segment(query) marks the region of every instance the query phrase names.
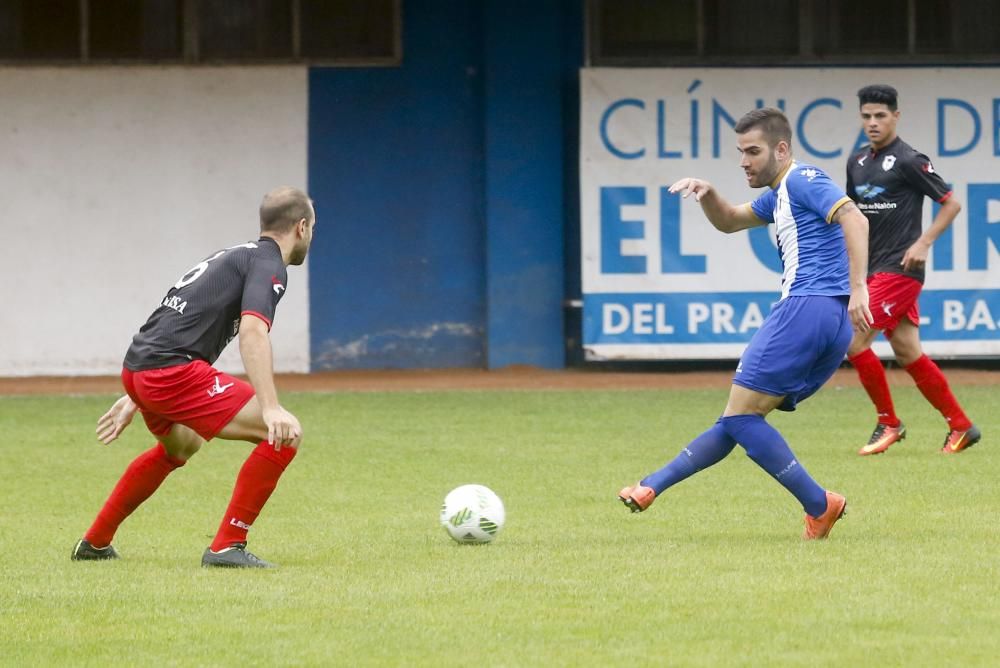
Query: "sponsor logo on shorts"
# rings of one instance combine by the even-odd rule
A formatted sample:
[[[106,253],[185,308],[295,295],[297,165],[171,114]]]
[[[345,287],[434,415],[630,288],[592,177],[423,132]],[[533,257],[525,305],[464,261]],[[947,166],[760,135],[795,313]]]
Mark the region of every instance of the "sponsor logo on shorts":
[[[219,381],[219,377],[217,375],[214,380],[214,387],[213,387],[207,391],[210,398],[223,394],[227,390],[234,385],[234,382],[225,385],[221,385]]]
[[[892,317],[892,308],[897,304],[893,303],[889,303],[883,300],[881,307],[887,316]]]

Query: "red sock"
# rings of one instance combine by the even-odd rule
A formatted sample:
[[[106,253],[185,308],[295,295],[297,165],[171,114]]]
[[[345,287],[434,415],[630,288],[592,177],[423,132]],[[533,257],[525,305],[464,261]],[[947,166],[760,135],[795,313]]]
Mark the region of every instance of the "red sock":
[[[297,449],[288,446],[275,451],[274,446],[264,440],[253,450],[239,472],[231,500],[222,521],[217,534],[211,545],[212,551],[219,551],[236,543],[245,542],[250,528],[275,488],[280,477],[297,453]]]
[[[943,415],[951,430],[966,431],[971,427],[971,422],[959,405],[951,390],[945,377],[938,366],[926,355],[922,356],[905,368],[914,380],[918,388],[926,399]]]
[[[871,349],[869,348],[847,359],[856,369],[862,384],[866,390],[878,413],[878,422],[893,427],[899,426],[900,421],[894,410],[894,407],[884,368],[880,360]]]
[[[151,496],[170,473],[177,468],[184,465],[185,461],[168,455],[162,443],[157,443],[154,447],[144,452],[134,459],[125,471],[97,516],[84,538],[96,547],[103,547],[110,544],[120,524],[140,505]]]

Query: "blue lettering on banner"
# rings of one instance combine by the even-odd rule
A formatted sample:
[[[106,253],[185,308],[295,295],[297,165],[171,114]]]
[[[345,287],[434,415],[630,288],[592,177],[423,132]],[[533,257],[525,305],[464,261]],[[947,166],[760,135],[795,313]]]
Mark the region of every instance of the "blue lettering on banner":
[[[712,103],[713,148],[712,153],[713,158],[719,158],[721,149],[720,132],[720,119],[724,119],[730,128],[734,128],[737,120],[731,115],[721,106],[717,100],[713,98]]]
[[[607,108],[602,116],[600,123],[600,134],[602,142],[607,150],[618,158],[625,159],[636,159],[645,156],[645,149],[643,148],[630,152],[620,149],[611,142],[608,133],[608,124],[612,114],[621,107],[628,106],[633,106],[643,110],[646,106],[642,100],[631,98],[627,98],[616,101]]]
[[[706,259],[704,255],[684,255],[681,251],[681,236],[680,197],[670,193],[668,187],[661,187],[660,192],[660,209],[661,269],[662,273],[706,273]]]
[[[623,254],[622,240],[646,238],[646,220],[623,219],[623,206],[644,206],[656,193],[648,193],[645,186],[606,186],[600,188],[600,267],[603,274],[645,274],[649,268],[645,253]],[[992,250],[1000,253],[1000,183],[978,183],[967,186],[968,270],[988,270]],[[702,254],[683,254],[680,196],[672,195],[664,185],[659,188],[660,212],[660,269],[661,274],[707,273],[707,256]],[[749,229],[748,236],[753,255],[762,266],[779,275],[783,271],[771,226],[760,226]],[[955,271],[953,229],[949,226],[932,246],[933,269],[938,272]],[[937,215],[941,204],[932,204],[932,217]]]
[[[978,143],[981,135],[981,122],[980,117],[976,109],[966,101],[949,98],[942,98],[937,101],[938,154],[942,157],[951,157],[965,154],[972,150]],[[960,109],[966,112],[973,121],[973,136],[965,145],[957,148],[947,148],[945,133],[946,128],[945,119],[945,113],[948,107]]]
[[[760,327],[779,295],[775,292],[682,293],[597,293],[584,295],[583,345],[608,344],[709,344],[746,343]],[[952,341],[997,339],[1000,334],[1000,289],[986,290],[925,290],[920,297],[921,338],[926,341]]]
[[[870,142],[863,128],[859,132],[851,152],[852,155],[859,152],[862,148],[870,144]]]
[[[692,96],[685,112],[683,106],[668,99],[655,99],[655,117],[647,108],[647,101],[637,98],[621,98],[610,102],[601,115],[597,129],[601,143],[609,154],[621,160],[636,160],[647,156],[647,146],[656,150],[651,153],[658,159],[669,160],[699,157],[702,138],[700,129],[701,107],[699,100]],[[1000,156],[1000,98],[993,98],[991,110],[979,110],[969,101],[953,98],[940,98],[936,101],[937,156],[952,157],[963,155],[975,149],[983,138],[983,119],[993,117],[990,131],[993,156]],[[829,97],[822,97],[804,102],[800,110],[786,111],[786,99],[777,99],[773,105],[788,114],[796,129],[795,140],[807,155],[821,159],[834,159],[842,156],[846,147],[855,153],[869,142],[863,130],[850,137],[844,137],[833,147],[818,146],[811,126],[822,132],[828,129],[819,121],[811,121],[812,114],[820,107],[833,107],[838,114],[855,113],[853,106],[846,110],[841,99]],[[718,159],[721,155],[725,128],[733,129],[741,113],[732,112],[713,96],[709,110],[712,157]],[[676,144],[684,140],[686,135],[668,137],[668,128],[682,127],[687,123],[688,157]],[[963,120],[971,126],[971,135],[956,137],[956,123],[961,124]],[[679,112],[683,122],[668,125],[667,118]],[[702,83],[697,79],[687,90],[690,95]],[[613,119],[620,132],[613,139],[611,126]],[[759,109],[769,103],[763,99],[756,99],[756,105]],[[620,118],[626,107],[637,110]],[[637,135],[638,131],[638,146],[633,138]],[[621,134],[623,128],[631,131]]]
[[[780,274],[782,273],[782,265],[781,260],[774,237],[774,233],[770,226],[759,227],[751,228],[748,233],[753,253],[760,263],[773,272]]]
[[[1000,290],[925,290],[920,296],[921,340],[974,340],[997,339],[1000,331]]]
[[[809,115],[814,109],[820,106],[832,106],[840,110],[842,106],[839,100],[831,98],[821,98],[811,102],[802,109],[797,124],[797,138],[800,144],[804,147],[806,151],[819,158],[830,159],[838,157],[842,154],[842,149],[838,149],[827,151],[823,151],[813,147],[812,143],[808,140],[805,125]]]
[[[671,151],[666,149],[666,112],[665,101],[661,99],[657,101],[657,130],[658,148],[657,155],[661,158],[679,158],[683,157],[683,153],[679,151]]]
[[[722,343],[747,342],[762,323],[772,304],[780,297],[778,292],[755,292],[751,293],[666,293],[590,294],[584,295],[584,343],[626,344],[675,343]]]
[[[601,206],[601,272],[608,274],[641,274],[646,272],[646,256],[624,255],[621,248],[623,239],[642,239],[644,235],[644,225],[643,221],[623,220],[621,208],[627,205],[645,205],[645,187],[603,187],[600,192]]]
[[[968,191],[969,210],[968,214],[969,234],[968,244],[969,250],[969,269],[974,270],[987,269],[988,250],[990,245],[996,250],[1000,251],[1000,216],[994,220],[989,220],[990,204],[1000,205],[1000,184],[989,183],[987,184],[968,184]]]

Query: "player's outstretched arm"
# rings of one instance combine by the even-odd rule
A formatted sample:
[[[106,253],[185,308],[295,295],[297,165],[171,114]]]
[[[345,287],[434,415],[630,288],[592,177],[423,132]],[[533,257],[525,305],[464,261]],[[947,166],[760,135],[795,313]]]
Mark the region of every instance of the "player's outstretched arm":
[[[277,450],[284,446],[298,447],[302,434],[302,429],[298,419],[279,404],[273,374],[273,358],[267,325],[258,317],[251,315],[243,315],[240,324],[239,344],[241,356],[250,382],[253,386],[262,410],[263,420],[268,429],[268,441]]]
[[[700,204],[707,218],[717,229],[725,233],[730,233],[767,224],[754,214],[750,206],[746,204],[734,207],[727,202],[708,181],[701,179],[688,177],[679,180],[670,186],[669,192],[675,194],[680,193],[683,198],[693,195]]]
[[[96,432],[99,440],[106,445],[112,443],[124,430],[131,422],[138,408],[128,395],[122,395],[106,413],[99,418],[97,425]]]
[[[850,283],[851,294],[849,299],[848,312],[854,327],[858,332],[867,332],[874,320],[869,307],[869,297],[867,285],[869,222],[853,202],[848,201],[837,209],[831,221],[840,224],[843,230],[849,261]]]

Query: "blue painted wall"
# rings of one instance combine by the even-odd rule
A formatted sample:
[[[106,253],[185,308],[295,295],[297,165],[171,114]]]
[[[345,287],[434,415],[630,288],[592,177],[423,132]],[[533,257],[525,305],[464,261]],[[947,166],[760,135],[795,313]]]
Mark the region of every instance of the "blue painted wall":
[[[482,366],[484,362],[484,238],[482,204],[482,110],[479,20],[477,3],[409,0],[403,3],[404,65],[397,68],[313,69],[310,74],[309,127],[309,190],[316,201],[319,225],[310,262],[312,368],[345,368]]]
[[[517,363],[561,368],[565,363],[562,305],[565,290],[564,259],[566,92],[575,86],[581,51],[566,44],[582,44],[582,4],[576,0],[521,1],[407,0],[403,5],[403,65],[397,68],[314,68],[310,73],[309,128],[309,189],[316,202],[319,225],[310,258],[312,368],[498,367]]]
[[[488,363],[491,368],[521,363],[557,369],[565,364],[563,321],[564,270],[562,81],[566,70],[563,60],[563,8],[560,2],[537,3],[526,0],[491,1],[485,4],[486,60],[485,111],[485,198],[487,250],[487,339]]]

